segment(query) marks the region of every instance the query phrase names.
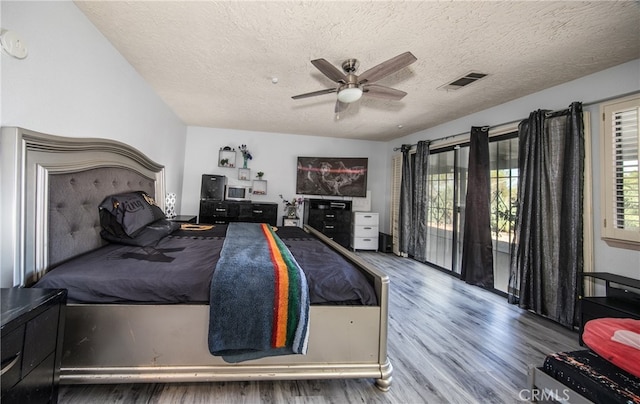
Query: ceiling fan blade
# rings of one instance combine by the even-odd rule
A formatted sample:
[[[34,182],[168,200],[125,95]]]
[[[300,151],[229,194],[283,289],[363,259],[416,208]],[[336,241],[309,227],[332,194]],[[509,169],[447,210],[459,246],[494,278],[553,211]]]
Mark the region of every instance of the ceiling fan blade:
[[[337,68],[326,60],[322,58],[316,59],[310,62],[321,72],[330,79],[335,82],[342,83],[346,83],[346,77],[344,73],[343,73]]]
[[[368,84],[363,87],[363,91],[364,95],[371,97],[385,99],[393,100],[397,101],[402,99],[407,93],[403,91],[388,87],[375,84]]]
[[[311,97],[321,95],[337,92],[337,88],[333,88],[331,89],[327,89],[306,93],[293,96],[291,97],[294,99],[299,99]]]
[[[335,108],[335,112],[336,114],[344,111],[348,108],[349,104],[348,103],[344,103],[338,100],[336,100]]]
[[[399,55],[369,69],[358,76],[358,80],[360,84],[364,84],[366,82],[375,82],[415,62],[418,59],[410,52],[406,52]]]

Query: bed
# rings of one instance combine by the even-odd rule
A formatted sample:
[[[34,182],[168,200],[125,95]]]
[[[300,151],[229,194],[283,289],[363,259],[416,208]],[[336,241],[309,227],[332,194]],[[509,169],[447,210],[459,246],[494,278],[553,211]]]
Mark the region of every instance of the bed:
[[[618,403],[640,403],[640,320],[620,318],[601,318],[588,321],[585,325],[583,339],[589,349],[548,354],[542,366],[531,366],[529,371],[530,401],[542,401],[551,400],[563,402]]]
[[[305,233],[290,235],[287,243],[293,244],[308,237],[318,240],[329,249],[357,268],[373,288],[375,300],[374,304],[329,304],[325,302],[312,302],[309,311],[308,350],[305,355],[273,356],[233,363],[211,355],[208,348],[209,303],[197,299],[157,302],[119,300],[87,303],[72,297],[67,309],[60,383],[127,383],[297,379],[374,378],[377,387],[386,392],[391,386],[392,367],[387,356],[388,276],[312,228],[305,227]],[[117,141],[83,138],[67,138],[43,134],[19,128],[2,128],[3,149],[9,145],[11,163],[3,162],[3,168],[13,166],[9,173],[15,180],[15,202],[19,215],[15,230],[17,240],[13,258],[22,286],[36,286],[51,269],[72,263],[75,258],[104,248],[105,242],[100,236],[101,229],[96,208],[106,196],[138,190],[153,195],[161,209],[164,198],[164,168],[134,149]]]

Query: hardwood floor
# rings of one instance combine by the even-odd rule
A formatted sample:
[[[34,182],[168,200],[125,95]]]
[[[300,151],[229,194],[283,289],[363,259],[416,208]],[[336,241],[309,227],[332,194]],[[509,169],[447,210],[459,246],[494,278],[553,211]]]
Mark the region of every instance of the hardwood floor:
[[[60,386],[59,403],[348,403],[522,403],[521,390],[527,388],[526,373],[528,364],[541,364],[547,352],[580,349],[576,333],[507,303],[505,298],[465,283],[444,273],[412,260],[381,253],[359,252],[360,256],[384,270],[391,278],[389,313],[388,354],[394,369],[391,390],[385,393],[375,387],[372,380],[310,380],[164,384],[66,385]]]

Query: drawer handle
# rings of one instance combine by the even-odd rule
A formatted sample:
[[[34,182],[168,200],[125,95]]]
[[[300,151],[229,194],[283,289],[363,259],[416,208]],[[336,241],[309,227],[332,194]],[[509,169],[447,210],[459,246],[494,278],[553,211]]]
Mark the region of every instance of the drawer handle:
[[[334,226],[325,226],[325,229],[334,229]]]
[[[366,229],[369,230],[373,228],[369,227],[363,227],[363,229]]]
[[[370,215],[365,215],[362,217],[367,218],[372,218],[372,216]]]
[[[20,358],[21,352],[18,352],[8,365],[2,368],[0,372],[0,376],[4,375],[6,373],[17,363]]]
[[[364,239],[362,240],[364,241],[371,241],[371,239],[366,238]]]
[[[223,208],[216,208],[215,211],[220,212],[224,212],[227,210]]]
[[[335,218],[335,215],[333,214],[326,214],[325,217],[328,218]]]
[[[264,213],[263,212],[262,210],[253,210],[253,213],[260,214]]]

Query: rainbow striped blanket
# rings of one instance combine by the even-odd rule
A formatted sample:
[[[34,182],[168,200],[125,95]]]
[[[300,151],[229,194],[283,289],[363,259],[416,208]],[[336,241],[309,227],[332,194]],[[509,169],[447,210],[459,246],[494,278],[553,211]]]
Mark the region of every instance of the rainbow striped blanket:
[[[309,321],[309,293],[305,275],[286,246],[269,225],[257,223],[230,223],[215,271],[212,277],[210,295],[210,319],[208,340],[210,352],[216,356],[222,356],[225,361],[233,363],[270,356],[292,354],[305,354],[307,349]]]

